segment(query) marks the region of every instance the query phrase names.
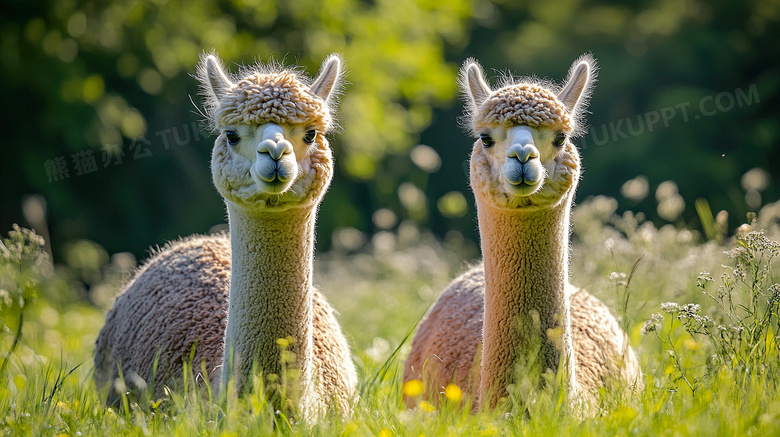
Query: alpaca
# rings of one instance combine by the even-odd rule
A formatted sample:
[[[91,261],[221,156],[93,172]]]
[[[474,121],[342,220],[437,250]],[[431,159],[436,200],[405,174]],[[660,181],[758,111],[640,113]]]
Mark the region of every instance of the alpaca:
[[[475,406],[493,407],[508,394],[507,387],[514,382],[518,369],[535,363],[554,372],[563,361],[570,405],[584,403],[595,408],[598,390],[617,378],[631,385],[641,386],[641,370],[626,337],[606,306],[592,295],[568,283],[570,211],[581,170],[579,152],[569,139],[577,133],[595,79],[596,65],[592,57],[584,54],[572,65],[564,88],[529,77],[516,82],[508,77],[495,92],[487,85],[480,65],[474,60],[465,61],[459,80],[467,101],[466,120],[479,139],[474,143],[470,163],[470,183],[476,198],[483,262],[455,279],[444,291],[417,330],[405,368],[403,380],[422,379],[433,402],[446,384],[453,382],[474,397]],[[415,399],[406,399],[411,408]]]
[[[242,78],[227,76],[217,56],[202,56],[198,72],[210,126],[219,133],[213,149],[211,166],[214,185],[225,200],[229,221],[229,235],[197,236],[168,244],[141,267],[116,300],[97,339],[95,362],[98,387],[117,381],[120,368],[126,381],[141,389],[147,383],[158,396],[165,384],[181,383],[183,362],[192,360],[193,372],[205,368],[209,381],[218,381],[222,390],[234,379],[239,394],[250,388],[253,369],[263,373],[267,386],[283,373],[280,339],[291,340],[286,350],[294,354],[293,369],[299,377],[298,407],[304,417],[315,417],[332,407],[348,413],[355,392],[357,377],[348,346],[330,306],[312,284],[316,212],[330,184],[333,170],[332,154],[325,134],[334,128],[333,108],[343,74],[339,55],[329,56],[315,81],[274,64],[243,70]],[[112,404],[118,395],[111,389],[107,401]]]

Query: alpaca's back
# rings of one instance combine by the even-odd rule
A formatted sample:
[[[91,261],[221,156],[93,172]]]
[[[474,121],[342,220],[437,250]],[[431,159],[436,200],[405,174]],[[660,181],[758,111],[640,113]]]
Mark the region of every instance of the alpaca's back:
[[[642,372],[637,357],[628,343],[628,338],[606,305],[586,291],[569,285],[567,292],[571,293],[571,333],[575,351],[577,383],[583,389],[581,393],[583,400],[595,406],[598,398],[597,394],[598,388],[607,387],[607,392],[616,393],[614,388],[622,384],[623,388],[643,388]]]
[[[223,235],[213,236],[196,236],[168,244],[144,265],[117,298],[97,339],[95,356],[96,382],[99,388],[119,378],[119,364],[129,389],[138,389],[136,381],[140,376],[157,397],[161,395],[163,386],[178,387],[182,382],[183,362],[189,362],[194,347],[192,358],[193,372],[198,376],[204,365],[210,382],[219,381],[224,345],[231,271],[231,253],[229,237]],[[352,396],[351,388],[356,386],[356,375],[348,347],[331,308],[319,292],[313,291],[314,363],[322,393],[339,393],[339,408],[345,411]],[[108,404],[113,403],[118,396],[112,387],[108,392]],[[157,369],[153,370],[155,356],[158,356]]]
[[[439,297],[420,325],[414,338],[404,372],[404,381],[421,378],[426,384],[426,394],[443,392],[444,387],[452,381],[463,389],[464,393],[475,395],[479,386],[480,346],[482,342],[482,333],[484,313],[484,298],[485,282],[483,269],[481,265],[466,272],[454,280]],[[407,400],[411,408],[412,400]]]
[[[105,325],[97,338],[95,362],[97,383],[99,388],[119,377],[119,363],[128,388],[137,388],[136,378],[140,376],[158,396],[164,384],[175,386],[175,381],[181,381],[183,362],[189,361],[193,346],[197,344],[193,358],[194,372],[199,373],[203,362],[212,382],[219,374],[216,366],[221,365],[230,278],[230,242],[225,236],[193,237],[168,244],[141,268],[119,296],[107,316]],[[108,404],[116,400],[116,392],[112,387],[108,395]],[[159,350],[157,370],[153,373],[154,359]]]
[[[418,328],[404,371],[404,381],[422,378],[426,385],[427,396],[442,392],[444,387],[451,382],[463,388],[464,392],[473,396],[477,394],[479,386],[480,347],[482,342],[482,328],[484,316],[484,299],[485,287],[484,270],[481,265],[471,269],[454,280],[444,291]],[[571,299],[571,329],[576,361],[576,372],[579,386],[586,401],[594,403],[599,389],[614,380],[614,376],[631,386],[636,382],[641,385],[641,372],[636,356],[628,345],[624,351],[624,335],[617,322],[605,305],[585,291],[568,285],[567,291]],[[407,398],[407,403],[411,405],[413,401]]]

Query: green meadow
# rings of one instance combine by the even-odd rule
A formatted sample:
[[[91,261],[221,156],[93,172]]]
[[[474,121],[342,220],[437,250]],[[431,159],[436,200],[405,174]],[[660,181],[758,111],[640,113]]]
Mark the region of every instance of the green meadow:
[[[777,267],[780,216],[780,0],[741,2],[730,0],[568,0],[546,1],[494,0],[55,0],[41,1],[4,1],[0,29],[0,108],[5,123],[0,158],[0,436],[110,435],[171,436],[319,435],[328,436],[549,435],[780,436],[780,275]],[[185,379],[158,397],[144,392],[128,395],[121,381],[109,389],[123,394],[119,403],[107,407],[93,377],[95,340],[119,291],[155,248],[183,236],[226,230],[225,205],[212,180],[210,165],[215,136],[206,129],[204,102],[194,74],[202,53],[217,53],[231,73],[258,63],[278,63],[313,77],[329,54],[340,53],[347,74],[336,101],[339,128],[326,135],[334,154],[333,181],[318,211],[314,283],[336,310],[359,373],[359,395],[348,418],[331,415],[312,425],[273,410],[257,377],[252,394],[242,397],[210,391],[188,362]],[[593,416],[570,409],[562,375],[521,373],[500,408],[472,412],[470,397],[454,385],[439,393],[423,393],[420,383],[402,384],[402,370],[417,324],[449,282],[480,260],[475,200],[469,181],[469,152],[479,133],[465,131],[457,72],[467,59],[478,59],[491,86],[526,75],[561,86],[574,59],[589,52],[598,62],[598,78],[576,139],[584,168],[572,216],[570,281],[604,301],[620,322],[642,366],[644,391],[620,387],[601,393]],[[406,408],[404,393],[415,400],[415,408]]]
[[[0,426],[4,435],[241,435],[258,434],[303,435],[728,435],[773,435],[780,431],[780,360],[778,344],[780,297],[777,269],[772,268],[780,249],[780,203],[766,205],[731,237],[710,217],[709,235],[668,224],[659,227],[632,212],[616,213],[617,201],[596,196],[575,207],[572,254],[572,282],[591,291],[610,306],[623,325],[643,365],[645,390],[625,396],[620,390],[601,393],[598,415],[586,418],[566,408],[565,391],[553,375],[543,375],[550,382],[540,389],[521,374],[501,409],[469,412],[470,399],[455,386],[448,388],[438,409],[421,400],[413,410],[401,403],[404,391],[415,396],[419,387],[401,385],[402,364],[417,322],[448,281],[478,259],[478,248],[462,237],[438,238],[406,221],[396,229],[366,236],[359,250],[334,249],[316,256],[316,282],[337,310],[360,373],[360,396],[350,417],[330,416],[313,425],[275,412],[260,393],[241,398],[207,392],[188,379],[159,398],[126,396],[121,404],[106,408],[92,379],[94,342],[110,303],[135,266],[134,258],[127,253],[109,254],[93,241],[69,242],[63,264],[52,264],[44,250],[42,238],[25,229],[13,228],[3,239],[0,283],[2,372],[0,376]]]

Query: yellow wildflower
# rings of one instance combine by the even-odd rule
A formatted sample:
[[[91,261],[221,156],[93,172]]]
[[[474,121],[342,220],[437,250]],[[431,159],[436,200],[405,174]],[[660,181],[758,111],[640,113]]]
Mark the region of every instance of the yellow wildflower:
[[[411,380],[406,382],[403,387],[403,391],[406,396],[412,397],[416,397],[421,395],[424,391],[424,387],[423,383],[419,380]]]
[[[434,406],[430,403],[426,401],[422,401],[419,403],[419,407],[425,411],[430,412],[436,411],[436,407]]]
[[[445,389],[445,397],[450,401],[456,403],[460,403],[462,399],[462,391],[457,385],[453,384],[448,384]]]

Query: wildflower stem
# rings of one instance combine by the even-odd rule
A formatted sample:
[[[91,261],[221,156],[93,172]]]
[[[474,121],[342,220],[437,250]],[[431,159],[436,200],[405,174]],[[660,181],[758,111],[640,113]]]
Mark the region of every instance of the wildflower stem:
[[[4,382],[6,377],[6,369],[12,355],[19,343],[21,339],[24,322],[24,314],[25,306],[24,296],[20,287],[19,292],[19,319],[17,328],[13,342],[3,361],[2,365],[0,365],[0,382]],[[22,263],[19,259],[19,278],[22,278]],[[8,250],[3,244],[3,248],[7,251]]]
[[[22,334],[22,330],[24,322],[24,307],[20,305],[19,312],[19,320],[18,325],[14,339],[12,344],[4,359],[0,368],[0,381],[4,383],[6,376],[6,369],[9,362],[11,356],[15,350],[21,338]]]

